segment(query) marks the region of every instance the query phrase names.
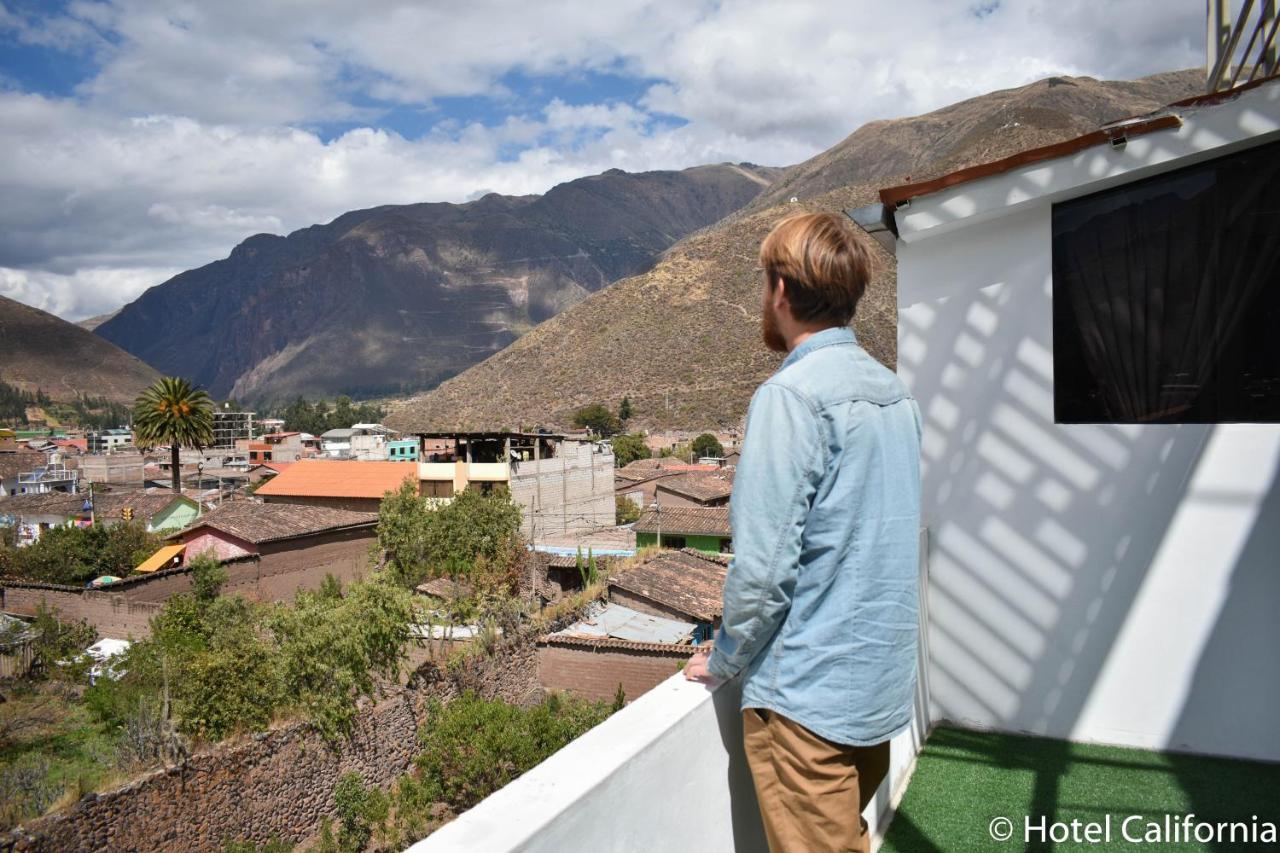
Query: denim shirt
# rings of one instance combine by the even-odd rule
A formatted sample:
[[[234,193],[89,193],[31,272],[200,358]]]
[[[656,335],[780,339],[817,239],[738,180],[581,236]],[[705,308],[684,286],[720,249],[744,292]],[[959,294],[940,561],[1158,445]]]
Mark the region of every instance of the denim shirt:
[[[790,353],[778,371],[756,391],[749,408],[745,438],[733,487],[730,512],[734,551],[723,593],[723,620],[707,665],[711,674],[724,680],[744,671],[742,708],[769,708],[835,743],[862,746],[879,744],[909,724],[913,708],[918,646],[918,537],[920,494],[919,451],[921,424],[918,407],[896,375],[866,354],[848,328],[830,328],[812,335]]]

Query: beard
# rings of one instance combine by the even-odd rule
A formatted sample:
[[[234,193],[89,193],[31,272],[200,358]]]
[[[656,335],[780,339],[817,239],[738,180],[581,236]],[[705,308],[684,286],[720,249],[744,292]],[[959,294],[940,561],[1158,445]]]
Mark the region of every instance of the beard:
[[[774,352],[785,353],[789,351],[785,340],[778,326],[777,318],[771,306],[767,302],[762,309],[762,321],[761,328],[763,341],[766,347]]]

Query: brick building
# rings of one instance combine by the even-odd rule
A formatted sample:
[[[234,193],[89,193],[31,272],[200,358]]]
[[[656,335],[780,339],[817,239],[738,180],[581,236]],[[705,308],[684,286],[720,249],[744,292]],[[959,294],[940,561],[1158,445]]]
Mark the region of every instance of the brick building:
[[[565,690],[593,700],[612,700],[620,684],[628,700],[633,700],[675,673],[692,652],[696,625],[642,612],[613,602],[593,608],[583,620],[562,630],[539,638],[537,643],[538,677],[543,690]]]

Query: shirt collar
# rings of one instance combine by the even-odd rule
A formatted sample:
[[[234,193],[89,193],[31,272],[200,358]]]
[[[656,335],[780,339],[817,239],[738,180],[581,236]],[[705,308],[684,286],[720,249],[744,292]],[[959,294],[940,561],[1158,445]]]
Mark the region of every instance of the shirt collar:
[[[787,355],[779,369],[785,368],[817,349],[837,344],[856,343],[856,338],[853,330],[848,327],[831,327],[813,334]]]

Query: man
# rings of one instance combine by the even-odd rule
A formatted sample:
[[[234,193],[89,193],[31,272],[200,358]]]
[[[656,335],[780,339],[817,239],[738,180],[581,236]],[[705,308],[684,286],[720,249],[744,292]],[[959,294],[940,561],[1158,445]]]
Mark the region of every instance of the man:
[[[764,272],[763,337],[768,348],[788,354],[778,371],[755,392],[730,504],[735,555],[724,588],[723,620],[710,654],[696,654],[684,669],[688,679],[713,684],[743,672],[744,744],[772,851],[869,851],[870,841],[862,812],[888,772],[890,738],[910,723],[916,674],[920,415],[902,382],[859,347],[848,325],[870,278],[871,258],[860,237],[841,216],[805,213],[784,219],[766,238],[759,253]]]

